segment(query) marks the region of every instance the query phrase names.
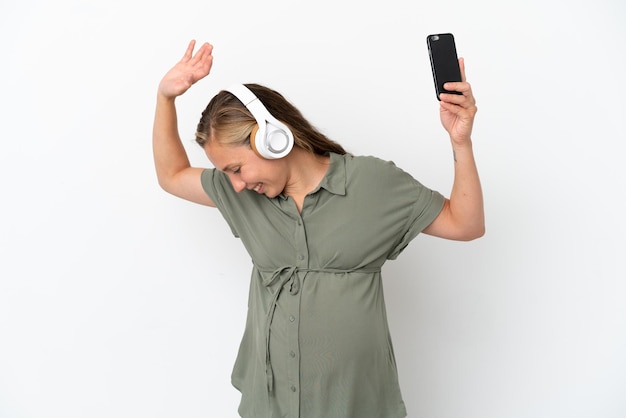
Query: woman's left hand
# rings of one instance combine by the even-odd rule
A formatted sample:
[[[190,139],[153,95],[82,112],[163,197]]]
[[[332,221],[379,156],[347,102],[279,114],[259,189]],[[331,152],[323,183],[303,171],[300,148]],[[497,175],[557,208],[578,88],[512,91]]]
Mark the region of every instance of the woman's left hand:
[[[442,124],[450,136],[453,143],[460,145],[471,141],[471,136],[474,119],[477,111],[476,102],[470,85],[466,80],[464,63],[464,59],[460,57],[459,64],[462,78],[462,82],[449,82],[444,84],[445,89],[451,91],[457,91],[462,93],[462,95],[441,93],[439,97],[440,99],[440,116]]]

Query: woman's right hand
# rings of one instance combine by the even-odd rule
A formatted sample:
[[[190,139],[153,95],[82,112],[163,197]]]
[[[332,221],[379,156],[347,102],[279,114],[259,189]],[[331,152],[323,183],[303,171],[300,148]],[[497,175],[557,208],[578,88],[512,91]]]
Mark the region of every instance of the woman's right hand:
[[[198,50],[195,54],[193,53],[196,41],[192,40],[189,44],[183,58],[172,68],[167,72],[160,82],[158,90],[159,94],[167,98],[174,98],[183,94],[195,83],[209,74],[213,60],[212,52],[213,46],[205,42]]]

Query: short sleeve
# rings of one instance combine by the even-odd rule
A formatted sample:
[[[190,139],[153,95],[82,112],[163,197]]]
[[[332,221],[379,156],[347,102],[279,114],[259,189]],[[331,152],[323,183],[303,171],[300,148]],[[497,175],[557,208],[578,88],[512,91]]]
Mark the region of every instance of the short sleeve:
[[[346,198],[356,202],[350,207],[349,213],[359,213],[354,222],[356,232],[350,234],[367,248],[367,252],[386,260],[394,260],[409,243],[439,215],[446,199],[441,194],[425,186],[407,172],[396,166],[394,162],[384,160],[371,156],[353,157],[347,157],[347,187]]]
[[[373,158],[370,162],[375,164],[373,170],[378,178],[378,198],[387,208],[385,213],[401,226],[386,258],[390,260],[396,259],[412,240],[428,226],[441,212],[445,199],[440,193],[425,186],[408,173],[397,166],[391,161],[383,161]]]
[[[233,189],[227,176],[215,169],[205,169],[201,175],[201,183],[204,190],[214,203],[228,224],[234,236],[239,238],[239,234],[235,226],[231,214],[226,203],[230,198],[233,193]]]
[[[399,241],[388,256],[389,261],[398,258],[398,256],[416,236],[432,223],[442,210],[445,200],[444,196],[438,192],[430,189],[415,181],[416,193],[417,199],[414,205],[407,223],[406,231]]]

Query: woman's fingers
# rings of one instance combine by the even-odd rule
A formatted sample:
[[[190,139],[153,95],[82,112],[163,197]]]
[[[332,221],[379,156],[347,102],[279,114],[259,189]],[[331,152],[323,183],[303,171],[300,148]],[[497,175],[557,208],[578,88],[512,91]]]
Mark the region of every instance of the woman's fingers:
[[[181,58],[181,62],[185,62],[190,60],[193,54],[193,51],[195,47],[195,40],[191,40],[182,59]]]
[[[460,95],[456,94],[451,94],[441,93],[439,98],[443,101],[456,104],[467,108],[473,106],[475,103],[475,99],[472,93],[471,87],[469,83],[465,82],[451,82],[443,84],[445,89],[451,91],[457,91],[463,94]]]

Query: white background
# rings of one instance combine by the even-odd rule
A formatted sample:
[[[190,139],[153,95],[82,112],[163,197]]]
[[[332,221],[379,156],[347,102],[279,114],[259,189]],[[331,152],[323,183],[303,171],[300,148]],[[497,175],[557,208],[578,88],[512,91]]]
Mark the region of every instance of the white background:
[[[215,44],[213,73],[178,100],[181,134],[195,166],[210,164],[192,137],[201,112],[215,92],[235,82],[259,82],[283,92],[316,126],[355,154],[372,154],[392,160],[427,185],[448,195],[452,180],[452,159],[448,139],[440,124],[425,42],[429,33],[453,32],[479,105],[473,138],[485,195],[487,235],[478,241],[461,243],[420,236],[384,270],[386,298],[404,397],[411,418],[622,418],[626,416],[626,296],[624,188],[626,5],[622,0],[570,1],[343,1],[196,1],[58,0],[54,2],[3,0],[0,6],[0,193],[0,418],[235,417],[240,394],[230,386],[230,373],[244,326],[250,262],[217,211],[176,199],[158,188],[152,165],[151,132],[156,87],[162,75],[181,57],[190,38]]]

